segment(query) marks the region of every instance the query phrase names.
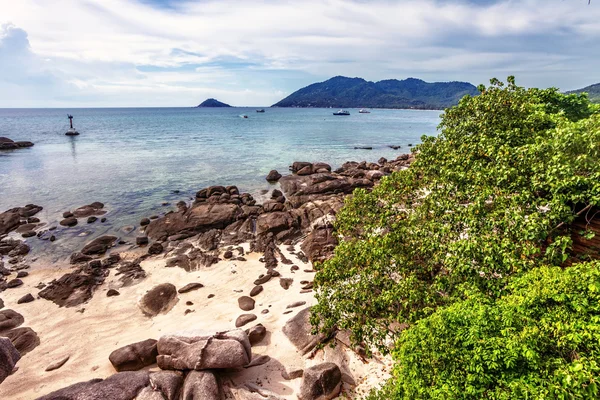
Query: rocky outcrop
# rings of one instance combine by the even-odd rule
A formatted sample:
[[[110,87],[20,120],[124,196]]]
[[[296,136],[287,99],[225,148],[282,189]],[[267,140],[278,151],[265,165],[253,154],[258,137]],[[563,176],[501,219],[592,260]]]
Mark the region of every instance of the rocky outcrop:
[[[96,288],[103,283],[109,271],[101,268],[90,268],[86,266],[64,275],[58,279],[52,280],[44,289],[39,292],[40,297],[53,302],[61,307],[73,307],[86,302],[92,298]]]
[[[0,337],[0,384],[11,374],[15,367],[21,356],[19,352],[12,343],[10,339],[4,337]]]
[[[0,150],[11,150],[30,147],[34,146],[34,143],[27,141],[13,141],[13,140],[6,137],[0,137]]]
[[[311,262],[321,262],[331,257],[338,242],[334,232],[333,226],[330,224],[323,226],[318,226],[309,233],[301,245],[301,248]]]
[[[85,205],[76,209],[72,211],[72,215],[76,218],[87,218],[91,216],[97,216],[106,214],[106,210],[103,210],[104,204],[100,202],[95,202],[88,205]]]
[[[250,343],[247,335],[242,329],[225,332],[220,332],[213,335],[197,334],[192,333],[184,334],[167,335],[160,338],[158,342],[158,365],[161,369],[176,370],[199,370],[242,367],[250,362],[252,356]]]
[[[43,208],[39,206],[33,204],[29,204],[24,207],[17,207],[6,211],[0,214],[0,235],[4,235],[12,231],[17,229],[21,224],[27,223],[26,219],[31,217],[41,211]]]
[[[149,365],[156,363],[156,359],[158,355],[157,346],[157,341],[153,339],[147,339],[147,340],[135,343],[125,346],[113,351],[109,356],[109,360],[117,372],[126,371],[137,371]]]
[[[338,366],[333,363],[325,363],[316,365],[304,370],[303,377],[298,398],[300,400],[329,400],[337,397],[341,391],[342,379],[342,375]]]

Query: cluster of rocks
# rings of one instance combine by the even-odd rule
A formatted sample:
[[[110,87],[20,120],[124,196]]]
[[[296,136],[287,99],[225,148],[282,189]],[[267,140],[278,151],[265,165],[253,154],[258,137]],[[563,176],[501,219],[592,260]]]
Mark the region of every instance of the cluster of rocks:
[[[250,399],[259,398],[280,399],[277,395],[250,383],[242,387],[233,387],[231,381],[225,377],[239,371],[268,363],[272,359],[266,355],[253,355],[252,346],[261,343],[268,331],[260,324],[246,330],[237,329],[213,334],[194,332],[172,334],[127,345],[113,351],[108,357],[117,373],[104,380],[96,379],[71,385],[42,397],[37,400],[105,399],[122,400],[184,399],[189,400],[216,400],[233,397]],[[303,378],[297,397],[301,400],[331,399],[340,394],[343,376],[339,366],[330,361],[305,368],[292,368],[281,372],[283,378],[288,380]],[[326,339],[327,335],[313,336],[310,331],[308,307],[286,323],[285,333],[292,342],[304,354]],[[159,367],[161,371],[151,372],[142,369],[155,364]]]
[[[6,137],[0,137],[0,150],[12,150],[22,148],[33,147],[34,143],[27,141],[13,141],[13,140]]]
[[[35,331],[28,327],[21,327],[25,320],[23,316],[12,309],[0,310],[0,384],[9,375],[12,373],[18,360],[40,344],[40,340]]]
[[[78,224],[78,219],[87,218],[87,223],[92,223],[97,221],[99,216],[106,214],[106,210],[104,210],[104,204],[100,202],[93,202],[93,203],[78,208],[72,211],[67,211],[62,214],[63,220],[60,221],[60,225],[68,227],[74,226]],[[103,222],[106,220],[103,217]]]
[[[29,204],[24,207],[18,207],[10,209],[0,214],[0,238],[12,231],[17,230],[20,232],[26,232],[33,231],[40,221],[35,215],[44,208],[33,204]],[[37,235],[34,231],[33,236]]]

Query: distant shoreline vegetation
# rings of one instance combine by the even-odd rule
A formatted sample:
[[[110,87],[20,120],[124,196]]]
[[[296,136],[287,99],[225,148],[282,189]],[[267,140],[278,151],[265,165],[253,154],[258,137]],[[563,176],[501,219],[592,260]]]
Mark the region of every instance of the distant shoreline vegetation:
[[[352,78],[337,76],[326,81],[309,85],[293,93],[271,107],[300,108],[363,108],[440,110],[456,105],[460,99],[466,95],[477,96],[479,92],[475,86],[467,82],[441,82],[429,83],[419,79],[411,78],[403,80],[385,80],[377,82],[372,82],[359,78]]]

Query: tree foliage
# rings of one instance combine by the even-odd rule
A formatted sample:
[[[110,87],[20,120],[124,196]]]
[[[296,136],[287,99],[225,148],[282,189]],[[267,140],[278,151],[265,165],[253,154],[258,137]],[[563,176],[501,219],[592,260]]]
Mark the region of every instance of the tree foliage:
[[[582,210],[600,203],[600,115],[584,94],[560,94],[556,89],[525,89],[516,85],[510,76],[507,85],[493,78],[489,87],[480,87],[481,94],[475,97],[465,96],[460,103],[443,114],[438,137],[425,137],[415,151],[419,154],[410,168],[387,177],[371,192],[357,190],[338,215],[337,231],[343,239],[336,249],[334,257],[320,266],[316,279],[318,304],[313,310],[313,322],[326,329],[336,326],[350,331],[354,340],[377,346],[385,352],[391,340],[397,339],[402,327],[430,316],[440,308],[478,296],[493,301],[508,295],[511,278],[544,265],[559,266],[566,260],[571,243],[568,225]]]
[[[508,285],[505,295],[496,301],[479,293],[437,311],[430,316],[419,321],[402,335],[394,352],[397,363],[392,380],[372,398],[391,399],[579,399],[600,397],[600,262],[581,263],[565,270],[558,267],[539,267],[515,279]]]

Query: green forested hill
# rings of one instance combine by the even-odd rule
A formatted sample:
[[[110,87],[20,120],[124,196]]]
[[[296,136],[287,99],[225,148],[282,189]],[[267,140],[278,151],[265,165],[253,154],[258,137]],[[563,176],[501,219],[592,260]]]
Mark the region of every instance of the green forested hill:
[[[293,93],[272,106],[277,107],[322,107],[345,108],[404,108],[427,109],[442,109],[456,105],[463,96],[468,94],[474,96],[479,94],[477,88],[468,82],[443,82],[429,83],[412,77],[404,80],[385,80],[377,82],[372,82],[359,78],[352,78],[337,76],[326,81],[312,84]]]
[[[581,89],[566,92],[567,94],[578,93],[588,93],[589,97],[591,101],[596,103],[600,103],[600,83],[598,83],[586,87]]]

